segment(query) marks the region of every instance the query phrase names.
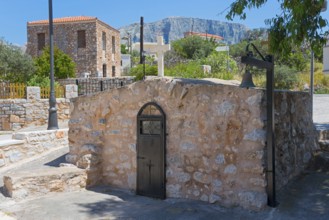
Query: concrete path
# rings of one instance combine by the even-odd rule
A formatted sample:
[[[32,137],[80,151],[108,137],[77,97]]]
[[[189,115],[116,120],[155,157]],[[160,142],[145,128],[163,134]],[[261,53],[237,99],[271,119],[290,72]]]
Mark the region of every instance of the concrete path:
[[[58,193],[20,202],[8,201],[0,204],[0,210],[7,215],[24,220],[39,220],[47,219],[52,220],[117,219],[129,219],[144,220],[179,219],[194,220],[201,219],[209,220],[216,219],[226,219],[233,220],[238,219],[281,220],[297,219],[299,220],[308,219],[325,220],[329,219],[329,173],[309,172],[294,181],[278,193],[278,200],[280,203],[277,208],[267,208],[263,211],[259,212],[252,212],[244,210],[240,208],[225,208],[215,204],[209,204],[204,202],[181,199],[174,199],[158,200],[145,197],[137,196],[130,192],[113,189],[109,187],[98,187],[80,192],[62,193]]]
[[[65,156],[69,151],[69,147],[64,147],[49,151],[18,163],[7,166],[9,167],[0,168],[0,220],[26,219],[23,217],[17,217],[15,213],[11,211],[12,205],[17,204],[13,199],[4,196],[3,191],[3,176],[10,173],[14,173],[18,171],[29,171],[33,172],[33,170],[39,169],[43,167],[52,168],[56,169],[59,165],[61,163],[65,162]],[[4,210],[3,207],[10,207]],[[24,201],[28,203],[28,200]],[[49,219],[45,217],[43,219]],[[37,219],[42,219],[42,218],[36,218]]]
[[[277,200],[280,204],[275,208],[268,207],[264,210],[260,212],[252,212],[238,208],[225,208],[215,204],[211,204],[198,201],[171,198],[164,200],[160,200],[139,196],[137,196],[132,192],[115,189],[107,186],[101,186],[78,192],[56,193],[36,198],[21,201],[17,201],[0,195],[0,219],[9,220],[15,219],[30,220],[40,220],[47,219],[51,220],[118,219],[144,220],[181,219],[191,220],[202,219],[208,220],[217,219],[254,219],[265,220],[296,219],[300,220],[307,219],[325,220],[329,219],[329,167],[320,172],[316,170],[307,172],[293,181],[277,193]],[[63,161],[68,149],[62,149],[20,166],[17,166],[5,172],[15,172],[18,170],[30,170],[32,173],[35,168],[39,168],[43,166],[56,168]],[[0,178],[5,174],[0,169]]]
[[[329,125],[329,94],[320,94],[318,95],[314,95],[313,98],[313,119],[314,123],[328,123]]]

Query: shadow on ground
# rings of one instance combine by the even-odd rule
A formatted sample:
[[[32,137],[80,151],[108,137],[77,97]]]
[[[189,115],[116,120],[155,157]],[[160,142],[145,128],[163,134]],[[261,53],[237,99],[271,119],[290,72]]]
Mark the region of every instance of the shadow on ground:
[[[67,154],[65,154],[55,159],[44,164],[44,165],[54,167],[59,167],[61,163],[66,163],[66,159],[65,158]]]
[[[277,198],[280,205],[275,208],[268,207],[264,210],[260,212],[252,212],[238,208],[224,208],[216,204],[212,204],[189,200],[179,199],[173,199],[159,200],[135,195],[126,191],[122,191],[102,186],[88,189],[94,193],[101,194],[105,194],[109,197],[99,201],[91,203],[76,203],[86,215],[96,219],[103,218],[130,219],[229,219],[300,219],[310,219],[325,220],[329,219],[329,172],[325,172],[309,171],[300,176],[278,192]]]
[[[89,190],[95,193],[106,194],[111,197],[94,203],[77,203],[76,205],[82,208],[83,212],[95,219],[104,218],[149,220],[150,219],[155,219],[159,220],[164,219],[187,219],[191,220],[204,219],[253,219],[256,213],[263,220],[266,216],[266,212],[255,213],[240,208],[224,208],[216,204],[211,204],[204,202],[182,199],[174,199],[170,198],[165,200],[160,200],[136,195],[130,192],[114,189],[105,186],[101,186],[90,189]]]
[[[301,175],[292,182],[288,184],[285,188],[279,191],[278,195],[278,199],[280,203],[278,210],[279,214],[284,214],[284,216],[293,219],[329,219],[329,172],[324,172],[310,171]]]

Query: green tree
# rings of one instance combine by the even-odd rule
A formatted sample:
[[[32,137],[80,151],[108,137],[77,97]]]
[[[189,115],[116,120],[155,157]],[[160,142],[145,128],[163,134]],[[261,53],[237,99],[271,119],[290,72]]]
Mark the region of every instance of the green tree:
[[[134,49],[131,53],[131,57],[132,63],[133,66],[138,65],[140,62],[140,55],[139,51],[135,50]]]
[[[187,59],[180,56],[176,51],[172,49],[173,50],[166,51],[164,55],[164,61],[165,67],[167,67],[169,68],[174,66],[180,63],[184,63],[185,62],[186,64],[187,60]]]
[[[294,47],[294,49],[284,56],[279,55],[278,53],[275,57],[275,63],[278,65],[284,65],[294,70],[295,71],[303,71],[307,68],[308,64],[310,61],[310,49],[300,49],[296,47]],[[236,62],[240,64],[241,58],[241,56],[246,55],[246,47],[249,42],[248,40],[244,40],[239,43],[230,46],[230,55],[234,58]],[[256,41],[252,41],[252,42],[258,49],[261,53],[262,54],[267,54],[268,52],[268,45],[261,42],[263,41],[260,40],[254,40]]]
[[[287,56],[285,57],[281,57],[277,58],[278,62],[277,63],[281,65],[287,65],[285,66],[292,68],[290,69],[294,69],[299,72],[304,71],[307,69],[308,65],[310,62],[310,50],[303,51],[301,50],[296,50],[292,52]]]
[[[211,73],[210,75],[206,77],[211,77],[225,79],[232,79],[234,74],[238,72],[238,67],[235,61],[229,56],[228,56],[227,52],[214,52],[206,58],[202,60],[202,63],[206,65],[210,65],[211,67]]]
[[[6,42],[2,39],[0,39],[0,81],[4,80],[12,82],[26,82],[31,76],[35,70],[32,58],[28,55],[23,52],[22,49]]]
[[[54,72],[55,78],[60,79],[68,78],[70,77],[74,77],[75,75],[75,64],[71,57],[63,52],[58,47],[54,47]],[[34,59],[34,61],[36,68],[36,74],[40,77],[49,77],[50,69],[50,48],[46,46],[43,51],[41,56],[38,57]]]
[[[246,46],[248,45],[249,41],[250,40],[245,39],[238,43],[230,46],[230,54],[236,61],[240,62],[241,56],[247,55],[246,54]],[[265,44],[262,44],[262,41],[260,40],[255,40],[251,42],[257,47],[261,54],[267,54],[268,48],[269,47]],[[278,58],[276,57],[275,57],[276,59]],[[256,53],[255,55],[257,55]]]
[[[267,40],[268,36],[268,34],[267,29],[264,28],[261,28],[257,29],[247,30],[245,37],[244,41],[245,40],[251,41],[260,40]]]
[[[128,51],[125,44],[121,44],[121,54],[128,54]]]
[[[282,57],[288,56],[295,46],[299,48],[306,42],[310,45],[311,49],[318,53],[321,51],[323,46],[326,42],[325,36],[329,34],[328,27],[328,21],[321,16],[321,11],[324,4],[324,0],[279,0],[282,12],[274,18],[267,19],[266,23],[270,25],[269,34],[269,44],[271,52],[275,52],[281,54]],[[238,16],[242,19],[246,18],[246,9],[254,8],[258,8],[267,3],[267,0],[237,0],[232,3],[229,11],[226,17],[231,20],[236,16]]]
[[[198,36],[191,36],[184,38],[174,41],[172,44],[173,49],[181,56],[188,59],[198,59],[206,57],[210,55],[215,49],[217,45],[212,39],[208,40],[202,38]]]

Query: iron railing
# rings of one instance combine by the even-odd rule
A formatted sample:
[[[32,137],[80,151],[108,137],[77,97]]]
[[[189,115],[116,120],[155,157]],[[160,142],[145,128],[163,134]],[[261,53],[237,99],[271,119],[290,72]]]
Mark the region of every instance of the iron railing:
[[[85,78],[67,79],[59,80],[60,85],[76,84],[78,87],[78,94],[79,96],[84,95],[91,94],[115,88],[119,88],[132,83],[134,82],[134,78],[132,77],[128,77],[108,78],[98,78],[94,77],[96,78]]]

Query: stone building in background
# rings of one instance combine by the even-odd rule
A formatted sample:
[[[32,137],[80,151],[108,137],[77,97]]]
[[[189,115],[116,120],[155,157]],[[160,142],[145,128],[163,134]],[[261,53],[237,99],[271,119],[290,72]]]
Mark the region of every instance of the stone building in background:
[[[120,32],[100,20],[96,17],[82,16],[72,17],[57,18],[53,20],[54,28],[54,44],[71,57],[76,64],[76,77],[116,77],[121,75],[120,64],[121,60],[120,47]],[[34,57],[38,56],[41,54],[44,47],[49,45],[49,20],[41,20],[39,21],[32,21],[27,23],[27,53]]]

